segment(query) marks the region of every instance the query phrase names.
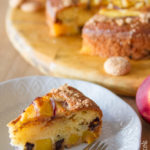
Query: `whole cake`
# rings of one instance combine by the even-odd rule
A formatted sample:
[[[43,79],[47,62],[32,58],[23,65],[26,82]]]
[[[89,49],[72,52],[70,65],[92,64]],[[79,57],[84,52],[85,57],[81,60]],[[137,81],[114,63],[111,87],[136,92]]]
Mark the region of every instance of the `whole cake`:
[[[141,59],[145,57],[150,55],[150,6],[149,8],[145,8],[141,10],[131,9],[103,9],[86,23],[83,29],[82,36],[83,40],[83,44],[82,48],[81,53],[92,55],[97,55],[105,58],[113,56],[122,56],[127,57],[131,59]]]
[[[79,144],[84,142],[91,143],[99,137],[101,131],[102,123],[102,112],[95,102],[90,99],[86,97],[80,92],[76,89],[67,85],[65,85],[57,89],[52,89],[50,93],[45,96],[37,98],[33,101],[31,105],[27,107],[23,113],[16,119],[8,123],[9,132],[11,140],[12,145],[19,148],[23,150],[59,150],[65,147],[71,147]]]

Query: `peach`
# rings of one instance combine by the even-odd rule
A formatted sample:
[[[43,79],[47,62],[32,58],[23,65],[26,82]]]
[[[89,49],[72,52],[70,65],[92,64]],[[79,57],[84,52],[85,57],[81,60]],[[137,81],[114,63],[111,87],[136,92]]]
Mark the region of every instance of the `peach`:
[[[88,142],[86,143],[90,144],[96,140],[96,134],[90,131],[85,131],[82,136],[82,141],[84,142]]]
[[[137,92],[136,97],[136,103],[139,111],[143,118],[149,122],[150,124],[150,76],[146,78],[140,86]]]
[[[54,110],[52,102],[49,97],[46,96],[41,98],[40,97],[34,100],[33,103],[35,109],[37,113],[37,116],[49,117],[53,117],[54,115]]]
[[[52,150],[53,149],[52,146],[52,140],[50,139],[44,139],[36,141],[35,146],[36,146],[36,150]]]
[[[73,145],[77,144],[80,138],[80,136],[76,134],[71,134],[68,139],[68,145],[72,146]]]

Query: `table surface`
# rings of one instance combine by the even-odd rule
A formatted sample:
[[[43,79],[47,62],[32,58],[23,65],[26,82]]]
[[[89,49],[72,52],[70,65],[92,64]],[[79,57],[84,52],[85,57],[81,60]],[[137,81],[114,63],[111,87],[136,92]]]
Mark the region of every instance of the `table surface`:
[[[0,82],[3,81],[19,77],[29,76],[36,75],[43,75],[38,70],[26,62],[24,60],[13,47],[8,38],[6,34],[5,27],[5,17],[7,10],[8,5],[8,1],[4,0],[0,0],[0,11],[1,9],[0,18],[0,65]],[[150,124],[146,123],[141,117],[143,131],[142,129],[142,135],[141,150],[149,150],[150,148]],[[137,110],[134,97],[124,97],[120,96],[135,110],[138,114]]]

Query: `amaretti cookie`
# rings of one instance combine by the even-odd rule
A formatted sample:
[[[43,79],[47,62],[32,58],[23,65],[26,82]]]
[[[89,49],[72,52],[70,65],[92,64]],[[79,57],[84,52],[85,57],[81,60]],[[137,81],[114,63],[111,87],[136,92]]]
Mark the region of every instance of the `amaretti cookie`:
[[[23,150],[59,150],[65,147],[71,147],[79,144],[84,142],[88,143],[92,142],[98,138],[101,132],[102,122],[102,112],[95,102],[85,96],[80,92],[76,89],[72,87],[65,84],[65,85],[57,89],[54,89],[49,93],[45,96],[37,98],[33,101],[31,105],[27,107],[23,113],[16,119],[8,123],[9,133],[11,140],[12,145],[19,148]]]
[[[114,57],[111,57],[106,60],[104,64],[104,68],[105,72],[111,75],[116,76],[120,76],[125,75],[129,73],[131,69],[131,65],[128,59],[127,59],[123,57],[118,56]]]

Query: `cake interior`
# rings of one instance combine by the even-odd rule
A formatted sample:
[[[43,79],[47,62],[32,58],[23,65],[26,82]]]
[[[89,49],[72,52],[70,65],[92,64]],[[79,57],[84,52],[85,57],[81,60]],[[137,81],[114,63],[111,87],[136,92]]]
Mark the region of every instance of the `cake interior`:
[[[41,147],[44,150],[60,149],[62,146],[69,147],[79,144],[83,142],[91,143],[92,142],[99,136],[99,132],[100,128],[99,127],[101,123],[99,116],[96,112],[83,110],[85,111],[80,111],[77,113],[73,113],[65,118],[66,117],[60,117],[52,119],[54,120],[48,121],[39,120],[37,121],[27,122],[15,131],[11,131],[11,128],[10,131],[15,133],[11,136],[12,141],[11,142],[12,145],[17,146],[23,149],[25,148],[27,149],[29,144],[34,145],[33,150],[40,150]]]

